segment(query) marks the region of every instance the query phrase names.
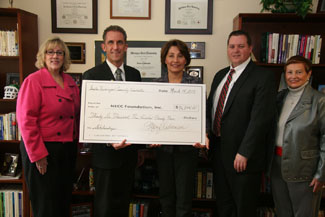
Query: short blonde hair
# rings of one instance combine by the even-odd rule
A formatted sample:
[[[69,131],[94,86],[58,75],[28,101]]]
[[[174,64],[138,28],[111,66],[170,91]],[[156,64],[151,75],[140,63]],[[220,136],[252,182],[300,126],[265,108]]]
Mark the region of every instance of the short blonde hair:
[[[37,61],[36,59],[35,66],[39,69],[40,69],[44,67],[47,67],[45,63],[45,57],[46,51],[54,48],[57,46],[59,46],[64,52],[64,59],[63,64],[60,71],[67,71],[69,68],[71,63],[70,59],[70,55],[69,50],[64,42],[58,37],[51,37],[44,42],[39,49],[37,55],[36,54]]]

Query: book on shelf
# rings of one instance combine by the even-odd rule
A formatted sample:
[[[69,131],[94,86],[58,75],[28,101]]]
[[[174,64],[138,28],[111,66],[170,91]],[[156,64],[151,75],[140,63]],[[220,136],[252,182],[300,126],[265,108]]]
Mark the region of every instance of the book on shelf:
[[[16,187],[5,186],[0,189],[0,216],[7,217],[5,216],[22,217],[23,215],[23,191],[20,189]]]
[[[310,60],[314,64],[319,64],[320,60],[322,40],[321,35],[287,34],[266,32],[261,35],[261,40],[260,61],[265,63],[282,64],[286,62],[291,56],[299,55],[304,57]]]
[[[13,30],[14,31],[5,31],[1,30],[0,33],[0,56],[17,56],[19,55],[18,42],[18,36],[17,31]]]
[[[199,169],[196,174],[195,181],[195,185],[193,194],[194,198],[203,199],[210,199],[214,198],[213,191],[213,172],[208,169],[202,168],[204,169]]]
[[[134,201],[129,204],[129,217],[148,217],[149,203],[149,201],[145,200],[142,200],[138,201]]]
[[[11,113],[4,114],[0,114],[0,140],[20,140],[21,136],[20,130],[18,128],[16,118],[16,113],[14,112],[9,112]]]

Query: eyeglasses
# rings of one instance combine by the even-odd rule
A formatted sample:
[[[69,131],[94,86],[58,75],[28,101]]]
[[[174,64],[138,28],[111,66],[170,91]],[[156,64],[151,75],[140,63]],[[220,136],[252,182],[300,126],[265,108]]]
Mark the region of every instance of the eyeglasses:
[[[62,56],[66,53],[63,51],[57,51],[49,50],[45,52],[47,53],[45,54],[48,54],[50,56],[54,56],[55,53],[57,56]]]

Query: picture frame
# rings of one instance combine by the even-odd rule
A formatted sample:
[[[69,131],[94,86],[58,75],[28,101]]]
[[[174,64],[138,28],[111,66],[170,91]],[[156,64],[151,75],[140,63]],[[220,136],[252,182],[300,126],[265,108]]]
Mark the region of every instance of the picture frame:
[[[318,2],[317,9],[317,13],[325,13],[325,0],[319,0]]]
[[[104,42],[101,40],[97,40],[93,43],[95,43],[95,65],[98,65],[102,63],[106,60],[106,54],[102,49],[101,44]]]
[[[212,34],[213,10],[213,0],[188,0],[186,3],[186,0],[165,0],[165,34]]]
[[[201,66],[187,66],[186,69],[186,73],[191,76],[194,77],[198,78],[201,84],[203,84],[203,68],[205,67]]]
[[[161,49],[166,42],[167,41],[127,41],[128,47],[124,62],[128,65],[133,67],[139,70],[141,74],[142,81],[152,81],[162,76],[166,72],[166,68],[161,64],[160,59],[160,53]],[[95,63],[96,65],[100,64],[104,62],[106,58],[106,54],[101,47],[102,41],[95,41]]]
[[[19,73],[6,73],[6,86],[11,85],[18,85],[19,87],[20,83],[20,78]]]
[[[92,216],[93,211],[93,207],[92,203],[81,203],[77,204],[71,204],[70,209],[70,217],[92,217],[93,215]]]
[[[93,34],[97,34],[97,13],[98,5],[97,0],[83,0],[79,1],[71,0],[51,0],[51,7],[52,29],[52,33],[76,33]]]
[[[147,19],[151,19],[151,0],[142,0],[134,1],[130,2],[129,0],[110,0],[110,18],[113,19],[139,19],[143,20]]]
[[[82,73],[75,73],[69,72],[71,73],[65,73],[71,76],[76,83],[77,86],[80,87],[82,82]]]
[[[68,42],[64,43],[66,44],[70,52],[70,57],[71,63],[76,64],[85,64],[85,53],[86,55],[85,48],[85,43],[79,42]]]
[[[191,59],[205,59],[205,42],[185,42],[188,47],[190,51],[190,55]]]
[[[3,162],[1,166],[1,175],[4,176],[12,176],[12,177],[16,176],[18,167],[19,155],[20,154],[12,153],[5,153]]]

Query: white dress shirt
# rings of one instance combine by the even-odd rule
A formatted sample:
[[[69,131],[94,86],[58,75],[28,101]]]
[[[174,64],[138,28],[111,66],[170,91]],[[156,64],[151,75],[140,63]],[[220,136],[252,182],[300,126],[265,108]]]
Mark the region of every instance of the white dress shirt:
[[[213,117],[211,121],[212,121],[212,127],[214,124],[214,122],[216,110],[217,107],[220,94],[225,82],[226,82],[228,76],[230,71],[233,69],[235,70],[235,71],[232,76],[232,79],[229,85],[227,94],[224,103],[224,105],[223,110],[226,106],[227,100],[230,92],[235,83],[242,73],[247,66],[251,59],[252,58],[248,58],[247,60],[238,66],[234,68],[231,65],[228,73],[227,73],[219,84],[214,94],[213,99],[212,116],[210,117]]]
[[[116,80],[116,73],[115,73],[117,69],[117,67],[106,59],[106,62],[110,68]],[[125,76],[124,63],[122,63],[122,64],[119,68],[121,69],[122,73],[121,72],[122,80],[124,81],[126,80]]]

